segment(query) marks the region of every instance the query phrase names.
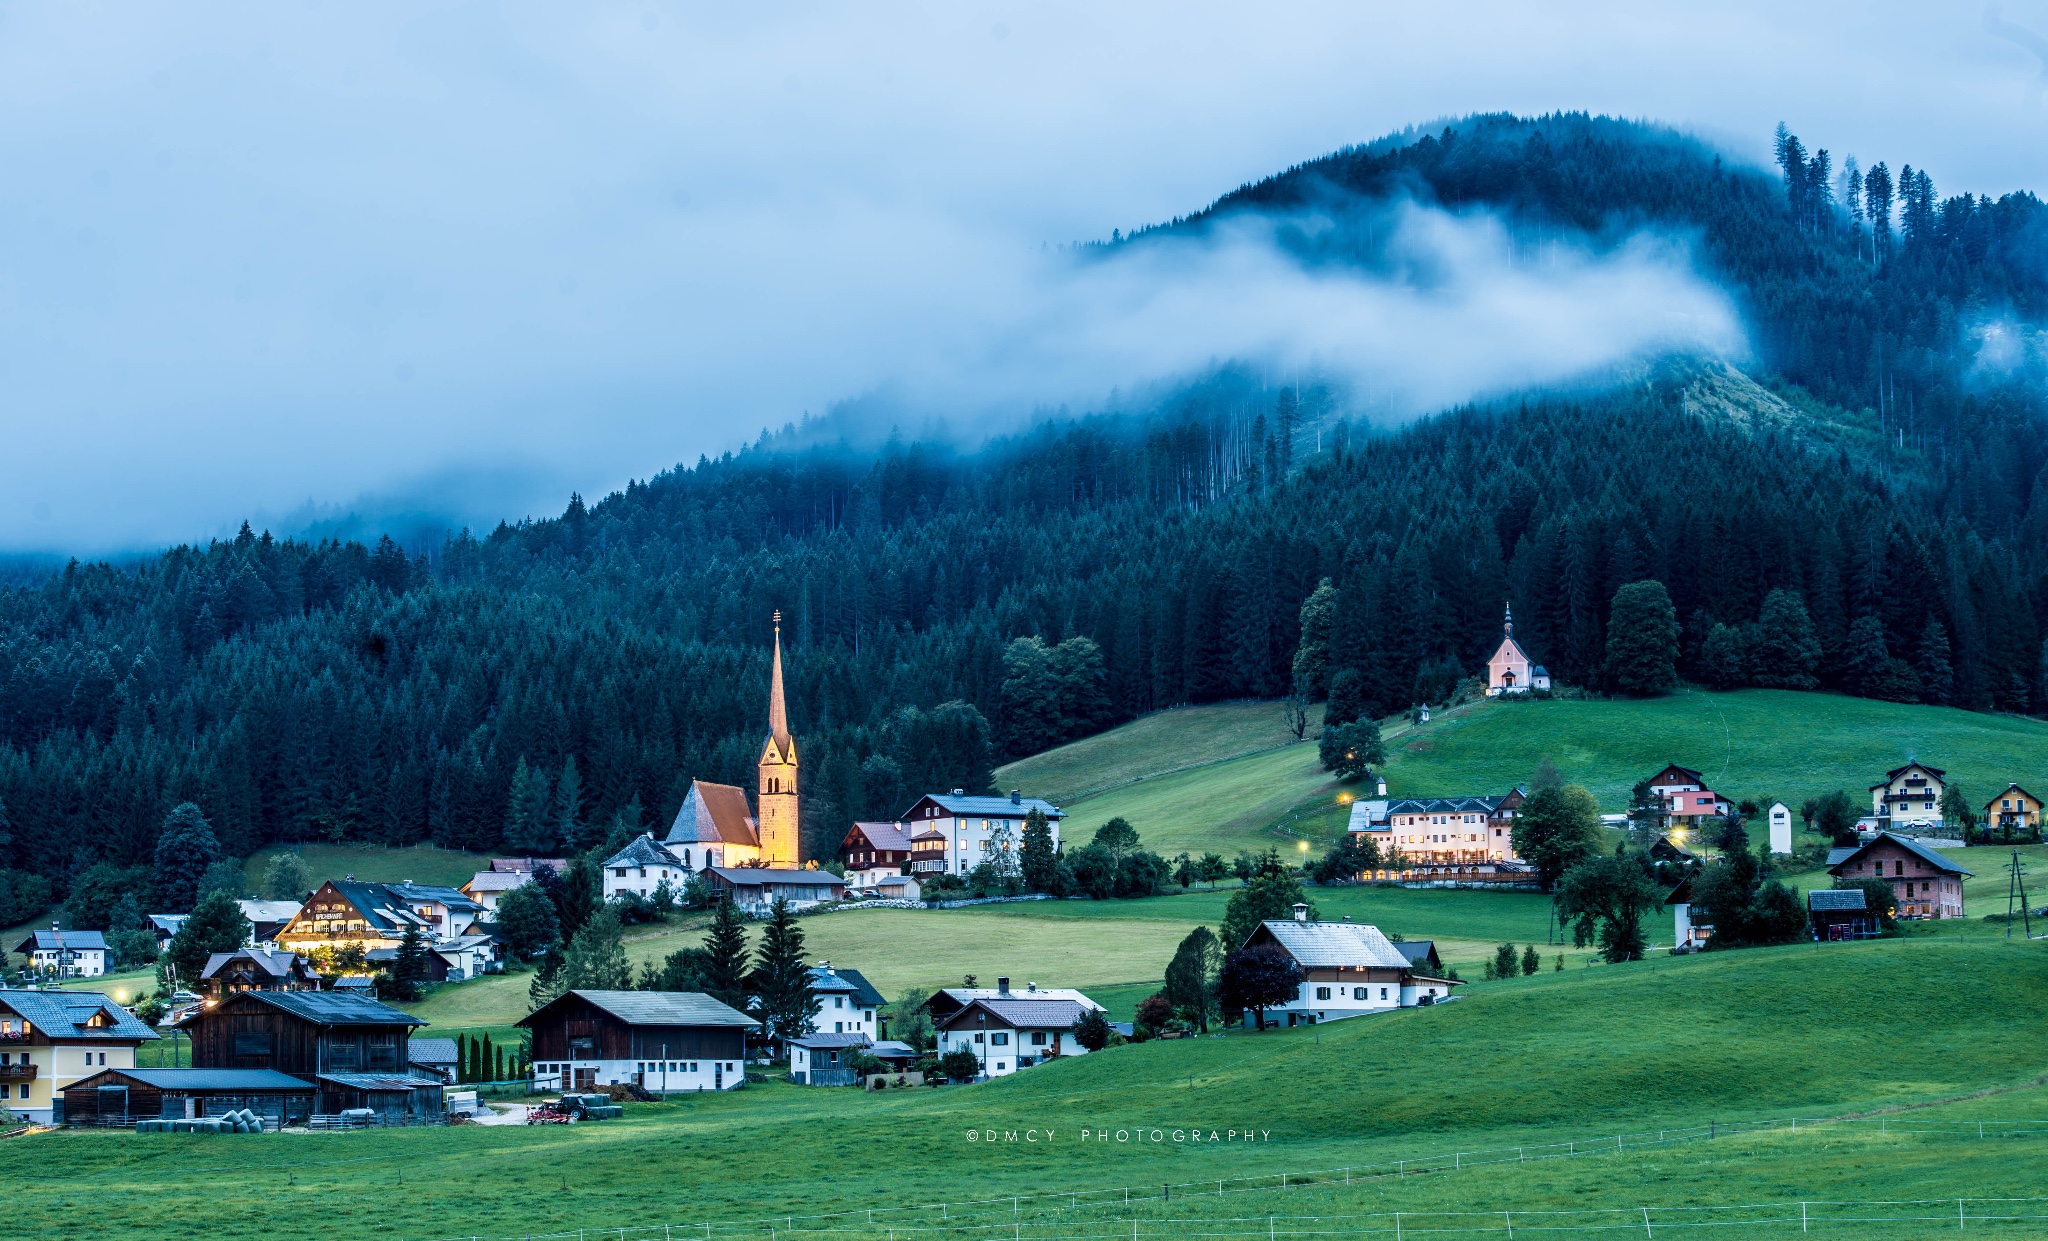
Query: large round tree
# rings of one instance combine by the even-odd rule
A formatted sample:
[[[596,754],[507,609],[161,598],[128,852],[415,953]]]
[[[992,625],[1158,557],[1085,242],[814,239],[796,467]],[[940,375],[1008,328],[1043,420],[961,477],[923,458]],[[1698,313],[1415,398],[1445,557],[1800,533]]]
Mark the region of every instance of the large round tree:
[[[1675,609],[1662,582],[1651,579],[1626,584],[1616,591],[1610,612],[1606,656],[1608,673],[1619,690],[1634,696],[1650,696],[1668,692],[1678,684],[1677,665],[1680,631]]]

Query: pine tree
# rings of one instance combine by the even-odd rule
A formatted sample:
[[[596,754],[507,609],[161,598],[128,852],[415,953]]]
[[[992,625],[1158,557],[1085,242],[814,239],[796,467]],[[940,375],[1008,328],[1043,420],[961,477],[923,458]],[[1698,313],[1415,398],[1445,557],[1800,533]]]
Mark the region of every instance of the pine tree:
[[[1337,595],[1330,578],[1324,577],[1299,608],[1300,639],[1292,664],[1292,681],[1312,699],[1325,697],[1329,692],[1330,670],[1329,649]]]
[[[1920,646],[1918,672],[1926,702],[1944,704],[1951,700],[1954,686],[1954,675],[1950,657],[1950,648],[1946,630],[1939,620],[1930,620],[1923,632]]]
[[[750,967],[750,953],[744,921],[727,891],[722,892],[714,908],[713,920],[703,942],[702,979],[704,992],[718,1001],[741,1011],[746,1007],[746,982]]]
[[[616,909],[607,903],[590,916],[572,938],[563,956],[560,984],[566,990],[626,990],[632,988],[632,977],[623,942],[623,925]]]
[[[1025,817],[1021,849],[1021,867],[1023,880],[1027,889],[1034,892],[1053,892],[1057,873],[1058,859],[1052,840],[1049,820],[1041,809],[1034,807]]]
[[[504,835],[507,847],[528,856],[546,856],[554,852],[558,820],[552,804],[552,792],[547,774],[529,767],[523,755],[518,761],[512,780]]]
[[[391,973],[391,997],[403,1001],[412,1001],[418,999],[429,976],[427,957],[429,942],[419,925],[409,923],[400,941]]]
[[[193,910],[198,899],[200,884],[209,866],[220,858],[220,849],[211,825],[195,803],[185,802],[174,808],[166,818],[156,842],[152,878],[153,890],[152,903],[159,909],[176,912]]]
[[[585,830],[582,824],[583,805],[581,780],[574,753],[565,758],[561,775],[555,784],[551,815],[555,839],[567,848],[579,849],[585,846]]]
[[[1857,619],[1851,626],[1841,659],[1841,668],[1845,686],[1853,693],[1865,696],[1877,696],[1883,687],[1883,680],[1891,660],[1881,620],[1867,615]]]
[[[778,897],[771,908],[771,917],[763,933],[759,961],[753,977],[766,1037],[786,1046],[789,1040],[814,1032],[816,998],[804,958],[804,934],[788,901]]]
[[[1792,689],[1814,689],[1818,683],[1813,674],[1821,659],[1821,645],[1816,636],[1803,599],[1794,592],[1778,588],[1770,592],[1763,604],[1754,637],[1749,643],[1748,658],[1751,681],[1758,686]]]

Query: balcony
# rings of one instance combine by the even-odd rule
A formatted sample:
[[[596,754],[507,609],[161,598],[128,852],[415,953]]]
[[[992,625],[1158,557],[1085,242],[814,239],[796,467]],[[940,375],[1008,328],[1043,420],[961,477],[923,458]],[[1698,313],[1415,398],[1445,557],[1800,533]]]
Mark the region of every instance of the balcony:
[[[34,1063],[0,1065],[0,1082],[29,1081],[36,1079],[39,1072],[39,1066]]]

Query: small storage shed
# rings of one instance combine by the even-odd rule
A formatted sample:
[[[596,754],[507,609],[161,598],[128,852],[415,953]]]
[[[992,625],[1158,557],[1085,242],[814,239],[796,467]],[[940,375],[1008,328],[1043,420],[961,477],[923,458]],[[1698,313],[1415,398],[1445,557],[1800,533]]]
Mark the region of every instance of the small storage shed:
[[[272,1130],[287,1124],[304,1124],[313,1111],[315,1088],[307,1082],[278,1071],[266,1069],[121,1068],[105,1070],[73,1082],[62,1091],[66,1124],[77,1126],[128,1126],[138,1120],[206,1118],[245,1108],[261,1116]]]

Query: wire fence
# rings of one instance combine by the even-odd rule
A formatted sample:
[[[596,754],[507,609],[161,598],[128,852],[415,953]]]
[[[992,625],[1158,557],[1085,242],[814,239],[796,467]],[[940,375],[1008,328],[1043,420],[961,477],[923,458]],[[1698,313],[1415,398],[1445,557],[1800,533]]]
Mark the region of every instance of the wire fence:
[[[2048,1136],[2048,1119],[1946,1121],[1906,1116],[1723,1121],[1556,1142],[1441,1152],[1364,1164],[1143,1186],[1050,1190],[940,1203],[891,1205],[806,1215],[790,1213],[753,1219],[604,1227],[493,1238],[470,1236],[465,1241],[680,1241],[726,1237],[901,1237],[907,1241],[1072,1241],[1167,1235],[1224,1237],[1350,1235],[1474,1235],[1502,1231],[1572,1231],[1719,1226],[1738,1223],[1783,1224],[1784,1218],[1703,1218],[1688,1224],[1684,1214],[1798,1208],[1789,1221],[1808,1226],[1853,1222],[1850,1216],[1812,1214],[1813,1210],[1877,1209],[1881,1202],[1820,1202],[1720,1207],[1629,1207],[1637,1218],[1626,1226],[1611,1218],[1619,1209],[1513,1211],[1533,1222],[1510,1224],[1503,1211],[1393,1212],[1352,1216],[1139,1217],[1130,1209],[1194,1210],[1250,1193],[1279,1193],[1355,1186],[1502,1164],[1613,1155],[1738,1135],[1858,1132],[1878,1136],[1931,1136],[1971,1141]],[[1185,1142],[1190,1130],[1150,1127],[1101,1131],[1110,1144]],[[2048,1203],[2048,1199],[1965,1199],[1942,1199],[1958,1210],[1940,1217],[1966,1228],[1974,1219],[1993,1224],[2007,1216],[1969,1213],[1967,1204]],[[1179,1225],[1239,1225],[1248,1220],[1261,1224],[1264,1231],[1188,1232]],[[1924,1223],[1930,1216],[1856,1217],[1854,1222]],[[1559,1222],[1567,1217],[1598,1216],[1607,1222]],[[1331,1222],[1356,1222],[1357,1227],[1326,1229]],[[2010,1220],[2045,1220],[2048,1216],[2028,1214]]]
[[[1924,1236],[1935,1229],[2006,1233],[2048,1225],[2048,1198],[1943,1198],[1911,1200],[1816,1200],[1718,1205],[1636,1206],[1602,1208],[1384,1211],[1358,1214],[1117,1217],[1093,1220],[1015,1221],[1008,1223],[792,1227],[764,1221],[751,1233],[768,1241],[882,1241],[1138,1241],[1145,1237],[1212,1238],[1248,1241],[1327,1237],[1508,1237],[1579,1232],[1654,1237],[1683,1230],[1740,1228],[1734,1236],[1813,1234],[1854,1226],[1853,1236]],[[715,1235],[707,1225],[668,1225],[523,1234],[523,1241],[688,1241]]]

